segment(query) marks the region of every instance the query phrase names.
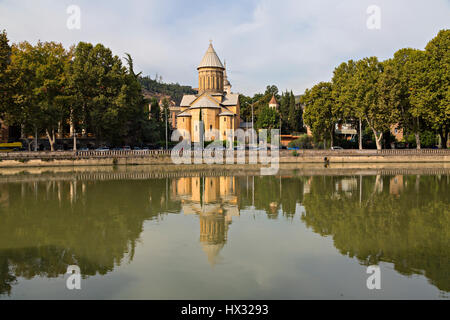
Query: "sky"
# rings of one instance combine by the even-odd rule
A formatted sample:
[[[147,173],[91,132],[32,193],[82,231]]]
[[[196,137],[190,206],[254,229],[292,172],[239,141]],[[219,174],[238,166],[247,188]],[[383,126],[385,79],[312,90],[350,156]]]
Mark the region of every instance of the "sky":
[[[450,29],[450,0],[256,0],[177,0],[140,1],[72,0],[0,0],[0,30],[5,28],[11,42],[29,41],[35,44],[38,40],[62,42],[67,47],[80,41],[104,44],[121,58],[127,53],[131,54],[134,60],[136,72],[142,72],[154,79],[157,73],[164,81],[197,87],[197,67],[208,47],[210,39],[222,62],[226,59],[228,78],[233,86],[232,91],[250,95],[265,91],[266,85],[277,85],[280,91],[291,90],[297,95],[321,81],[330,81],[335,67],[347,60],[375,56],[382,60],[388,59],[400,48],[409,47],[421,49],[442,29]],[[67,14],[67,8],[75,4],[80,10],[80,28],[67,28],[67,21],[73,22],[73,12]],[[379,22],[379,28],[368,29],[367,20]],[[379,16],[367,9],[373,5],[379,7]]]

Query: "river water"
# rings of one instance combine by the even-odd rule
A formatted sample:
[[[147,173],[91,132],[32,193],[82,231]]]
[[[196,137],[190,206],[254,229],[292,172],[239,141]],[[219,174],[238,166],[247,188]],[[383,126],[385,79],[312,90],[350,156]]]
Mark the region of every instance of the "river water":
[[[450,283],[450,172],[443,169],[333,170],[322,168],[315,170],[286,170],[275,176],[263,176],[250,172],[174,172],[166,174],[153,174],[145,167],[133,168],[85,169],[81,171],[54,172],[49,169],[37,172],[19,172],[0,175],[0,299],[422,299],[449,299]],[[77,265],[81,270],[80,290],[69,290],[66,285],[68,277],[67,266]],[[368,289],[368,266],[379,266],[380,289]]]

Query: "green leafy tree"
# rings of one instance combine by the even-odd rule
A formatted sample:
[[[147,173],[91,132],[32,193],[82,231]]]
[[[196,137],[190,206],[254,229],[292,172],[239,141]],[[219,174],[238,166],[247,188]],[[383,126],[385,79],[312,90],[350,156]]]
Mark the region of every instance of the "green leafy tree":
[[[35,72],[36,86],[33,90],[36,97],[36,101],[40,110],[42,127],[49,141],[51,151],[55,150],[54,146],[56,141],[56,133],[60,125],[67,117],[69,108],[64,91],[67,81],[65,71],[70,60],[71,56],[60,43],[49,42],[43,43],[39,42],[34,48],[34,52],[36,67]]]
[[[262,109],[258,117],[256,124],[258,129],[269,129],[267,130],[275,129],[279,128],[279,114],[277,111],[266,106],[266,107]]]
[[[95,135],[98,141],[105,141],[112,144],[118,144],[121,140],[121,138],[127,135],[126,121],[120,117],[123,115],[120,109],[124,104],[127,90],[126,81],[127,73],[125,68],[118,57],[113,55],[111,50],[100,44],[94,46],[88,43],[80,42],[74,50],[74,58],[70,68],[70,82],[77,104],[73,106],[74,115],[81,115],[80,126],[83,132],[92,131]]]
[[[433,128],[438,131],[441,139],[441,146],[446,147],[450,128],[450,49],[450,30],[446,29],[439,32],[437,36],[428,43],[425,49],[426,62],[423,68],[426,72],[422,73],[422,78],[418,80],[418,85],[412,88],[412,99],[413,103],[419,106],[423,111],[424,117]]]
[[[273,85],[268,85],[266,88],[266,90],[264,94],[265,96],[269,96],[272,97],[273,95],[278,96],[278,94],[279,90],[278,90],[277,86]]]
[[[325,146],[327,137],[329,137],[333,147],[334,142],[334,130],[336,119],[333,109],[334,103],[332,92],[332,84],[329,82],[321,82],[314,86],[311,90],[307,89],[301,99],[301,103],[305,105],[304,115],[304,121],[310,128],[313,135],[316,140],[323,140]]]
[[[426,72],[425,55],[423,51],[408,48],[399,50],[395,53],[393,58],[384,62],[384,70],[380,78],[381,97],[383,101],[399,111],[399,124],[405,131],[414,133],[416,142],[417,149],[421,149],[420,132],[426,128],[426,124],[424,119],[426,110],[411,97],[412,93],[416,88],[420,88],[424,86],[424,75]]]
[[[128,65],[128,69],[123,82],[120,93],[116,100],[119,107],[119,116],[122,120],[125,127],[124,130],[125,135],[119,137],[120,142],[123,142],[129,144],[137,144],[141,145],[146,139],[146,132],[150,122],[147,108],[148,102],[142,94],[142,90],[140,82],[138,80],[139,74],[134,73],[133,64],[133,60],[130,54],[126,54],[126,60]]]
[[[12,80],[8,69],[11,63],[12,48],[9,44],[9,41],[5,30],[0,33],[0,118],[4,119],[8,107],[12,102]]]
[[[387,98],[385,94],[389,89],[389,85],[383,81],[379,81],[381,75],[383,71],[383,67],[376,57],[362,59],[356,63],[356,86],[357,90],[356,99],[359,103],[355,113],[362,115],[373,132],[378,151],[382,149],[382,143],[383,134],[391,128],[394,124],[398,123],[399,118],[398,113],[398,109],[395,109]]]
[[[291,91],[289,95],[289,110],[288,117],[289,127],[291,131],[297,132],[301,129],[302,125],[302,118],[301,109],[296,107],[295,97],[292,91]]]
[[[347,62],[341,63],[334,71],[332,80],[333,88],[333,97],[335,101],[334,112],[339,120],[356,123],[357,122],[359,126],[359,140],[358,138],[359,149],[363,149],[363,115],[359,106],[360,102],[356,99],[358,91],[356,77],[356,63],[352,59]]]
[[[286,91],[287,92],[283,92],[281,96],[279,109],[281,120],[281,127],[282,133],[287,133],[290,131],[289,114],[290,100],[290,96],[288,92]]]
[[[253,99],[250,97],[249,97],[242,94],[239,95],[240,107],[240,114],[241,118],[245,121],[251,121],[251,116],[252,116],[251,112],[252,112],[251,108],[252,108]]]
[[[161,112],[159,103],[157,99],[158,98],[153,97],[150,102],[150,113],[151,117],[154,121],[159,122],[161,121]]]
[[[54,93],[54,86],[50,93],[45,86],[46,77],[44,64],[45,56],[41,53],[44,51],[42,42],[35,47],[26,41],[12,46],[11,64],[8,71],[9,75],[13,80],[11,89],[13,94],[13,98],[5,111],[5,117],[10,125],[16,124],[21,126],[22,132],[25,136],[34,135],[34,150],[38,150],[38,139],[40,134],[44,132],[44,124],[46,121],[46,116],[44,110],[45,104],[49,94]],[[40,50],[37,46],[41,46]]]

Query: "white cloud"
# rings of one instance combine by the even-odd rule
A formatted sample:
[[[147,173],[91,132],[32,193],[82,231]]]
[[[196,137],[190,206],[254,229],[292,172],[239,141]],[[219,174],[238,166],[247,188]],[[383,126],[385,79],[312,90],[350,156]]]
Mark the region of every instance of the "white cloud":
[[[163,76],[163,80],[196,86],[196,67],[207,48],[209,39],[213,39],[215,48],[222,60],[226,58],[229,69],[229,77],[234,90],[250,94],[263,91],[267,84],[277,84],[281,90],[290,89],[299,94],[316,82],[330,80],[334,67],[343,61],[375,55],[383,59],[390,57],[395,51],[403,47],[423,48],[437,33],[440,29],[449,28],[450,4],[447,0],[422,1],[418,0],[337,0],[271,1],[267,0],[213,2],[209,1],[112,1],[0,0],[0,29],[5,28],[11,40],[16,41],[30,40],[59,41],[68,46],[79,41],[100,42],[111,48],[115,54],[122,56],[127,51],[134,57],[136,69],[153,76],[157,73]],[[82,27],[80,31],[66,29],[66,8],[71,4],[79,5],[82,11]],[[370,30],[366,29],[367,7],[374,4],[381,8],[381,30]]]

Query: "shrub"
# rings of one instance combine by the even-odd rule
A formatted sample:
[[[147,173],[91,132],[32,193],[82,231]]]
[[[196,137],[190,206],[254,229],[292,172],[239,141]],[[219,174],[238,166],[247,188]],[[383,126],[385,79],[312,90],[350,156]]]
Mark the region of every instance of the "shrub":
[[[302,149],[312,149],[313,147],[313,138],[307,135],[303,135],[299,138],[290,142],[288,145],[289,148],[294,148],[296,147]]]
[[[431,131],[425,131],[420,133],[420,137],[421,147],[424,148],[430,148],[436,146],[438,143],[438,139],[437,134]],[[414,134],[410,134],[406,137],[406,141],[411,147],[416,148],[416,143],[415,136]]]

